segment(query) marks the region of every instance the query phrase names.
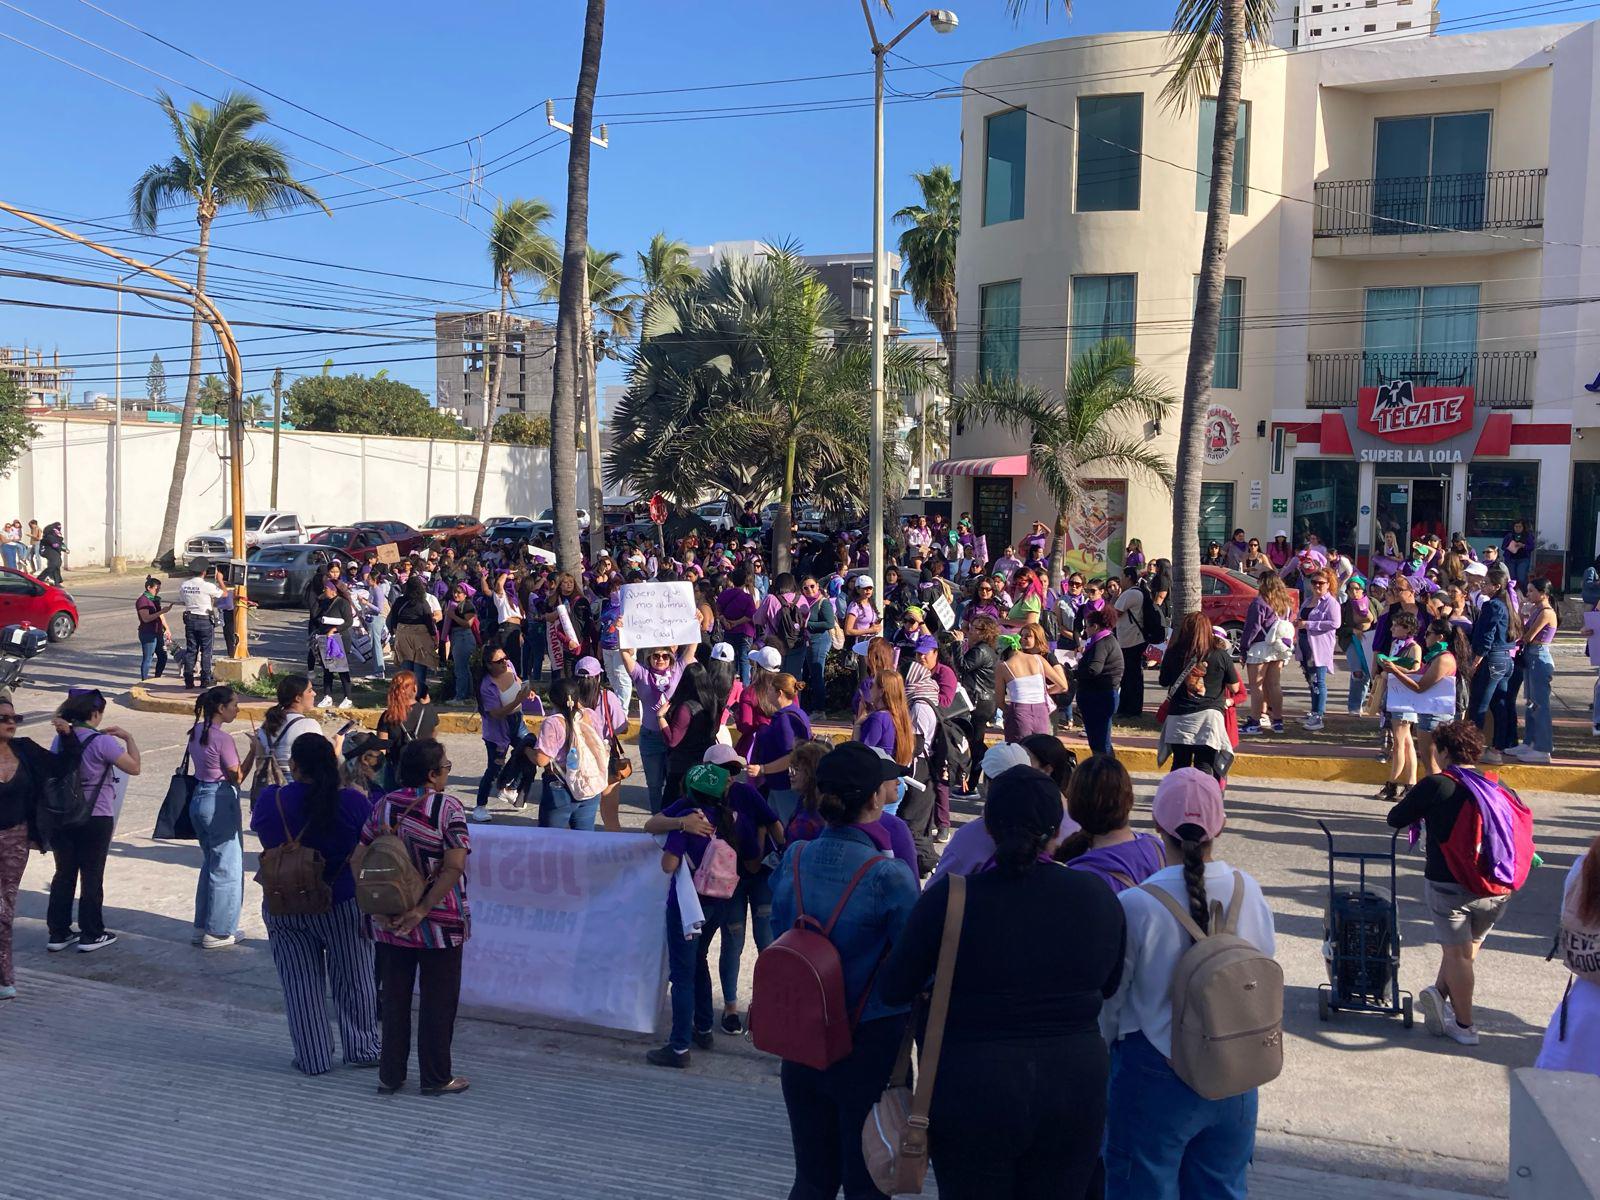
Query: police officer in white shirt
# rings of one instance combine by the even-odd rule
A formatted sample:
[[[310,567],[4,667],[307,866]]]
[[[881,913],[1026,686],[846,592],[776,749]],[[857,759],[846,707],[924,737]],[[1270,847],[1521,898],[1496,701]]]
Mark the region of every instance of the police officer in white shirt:
[[[217,614],[217,602],[224,594],[222,589],[206,577],[199,566],[194,566],[190,577],[179,586],[179,594],[184,607],[185,655],[184,665],[185,687],[195,688],[195,668],[200,667],[201,688],[213,685],[213,647]]]

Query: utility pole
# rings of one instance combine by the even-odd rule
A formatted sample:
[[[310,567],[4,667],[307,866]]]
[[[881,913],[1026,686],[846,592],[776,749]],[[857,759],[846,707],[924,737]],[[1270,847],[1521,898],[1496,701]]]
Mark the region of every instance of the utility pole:
[[[281,367],[274,371],[272,385],[274,412],[270,499],[270,507],[275,510],[278,506],[279,490],[280,442],[282,417],[282,383],[283,373]]]

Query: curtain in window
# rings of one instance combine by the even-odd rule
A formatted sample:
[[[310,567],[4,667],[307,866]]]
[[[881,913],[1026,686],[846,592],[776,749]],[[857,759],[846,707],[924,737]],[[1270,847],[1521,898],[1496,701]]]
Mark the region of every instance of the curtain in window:
[[[1426,368],[1437,371],[1439,375],[1426,381],[1441,386],[1458,384],[1473,385],[1478,319],[1479,285],[1436,286],[1423,289],[1420,352]]]
[[[1018,372],[1020,308],[1020,280],[982,287],[980,301],[980,340],[978,373],[981,378],[1015,378]]]
[[[1377,386],[1412,368],[1418,340],[1418,312],[1421,296],[1418,288],[1379,288],[1367,290],[1363,348],[1364,352],[1362,386]]]
[[[1132,346],[1135,339],[1136,275],[1113,275],[1109,276],[1075,276],[1072,281],[1069,352],[1069,359],[1074,360],[1087,349],[1111,338],[1122,337]]]

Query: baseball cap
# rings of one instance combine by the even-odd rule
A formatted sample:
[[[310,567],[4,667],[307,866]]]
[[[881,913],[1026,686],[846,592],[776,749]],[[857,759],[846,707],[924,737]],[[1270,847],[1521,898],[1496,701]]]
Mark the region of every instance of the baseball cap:
[[[716,661],[733,662],[735,658],[733,646],[729,643],[723,642],[718,642],[712,645],[710,652],[711,659]]]
[[[1489,569],[1487,565],[1477,561],[1470,561],[1464,565],[1463,569],[1465,574],[1469,576],[1486,577]]]
[[[1052,836],[1059,830],[1064,806],[1061,792],[1057,784],[1045,773],[1029,765],[1018,765],[1010,768],[992,779],[983,810],[983,819],[991,834],[998,828],[1019,828],[1044,836]]]
[[[575,675],[581,677],[590,677],[600,675],[602,671],[601,664],[593,656],[584,656],[577,661],[575,668]]]
[[[1225,820],[1222,793],[1218,782],[1212,775],[1192,767],[1173,770],[1158,784],[1152,805],[1153,816],[1157,827],[1175,838],[1181,825],[1194,825],[1203,830],[1207,840],[1214,840],[1224,828]]]
[[[720,799],[726,794],[730,780],[729,772],[721,766],[702,764],[692,767],[686,774],[684,784],[686,791],[715,799]]]
[[[914,645],[914,650],[918,655],[938,650],[938,640],[931,635],[924,634],[918,637]]]
[[[1274,536],[1278,538],[1288,538],[1287,530],[1279,530],[1275,532]]]
[[[346,759],[354,759],[369,750],[379,750],[384,747],[375,734],[364,731],[355,731],[345,736],[341,748],[342,756]]]
[[[863,574],[856,577],[853,582],[855,588],[873,587],[872,577]]]
[[[705,764],[723,767],[730,767],[736,764],[741,769],[746,765],[745,761],[732,746],[714,742],[705,752],[701,761]]]
[[[857,741],[849,741],[831,750],[818,761],[814,777],[819,790],[842,797],[859,797],[874,792],[883,782],[908,775],[910,770]]]
[[[782,655],[772,646],[763,646],[749,652],[747,656],[749,661],[770,671],[778,671],[782,665]]]
[[[1032,766],[1032,761],[1025,748],[1018,743],[1000,743],[986,750],[981,762],[981,773],[992,781],[1005,772],[1019,766]]]

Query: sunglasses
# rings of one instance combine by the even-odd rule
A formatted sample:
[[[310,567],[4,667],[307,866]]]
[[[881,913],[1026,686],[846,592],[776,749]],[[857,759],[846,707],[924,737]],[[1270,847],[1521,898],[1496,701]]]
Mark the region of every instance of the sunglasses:
[[[21,723],[23,719],[18,715],[14,714],[0,714],[0,724],[6,724],[17,725]]]
[[[488,665],[492,667],[508,663],[509,659],[503,656],[501,657],[493,658],[488,661]]]

